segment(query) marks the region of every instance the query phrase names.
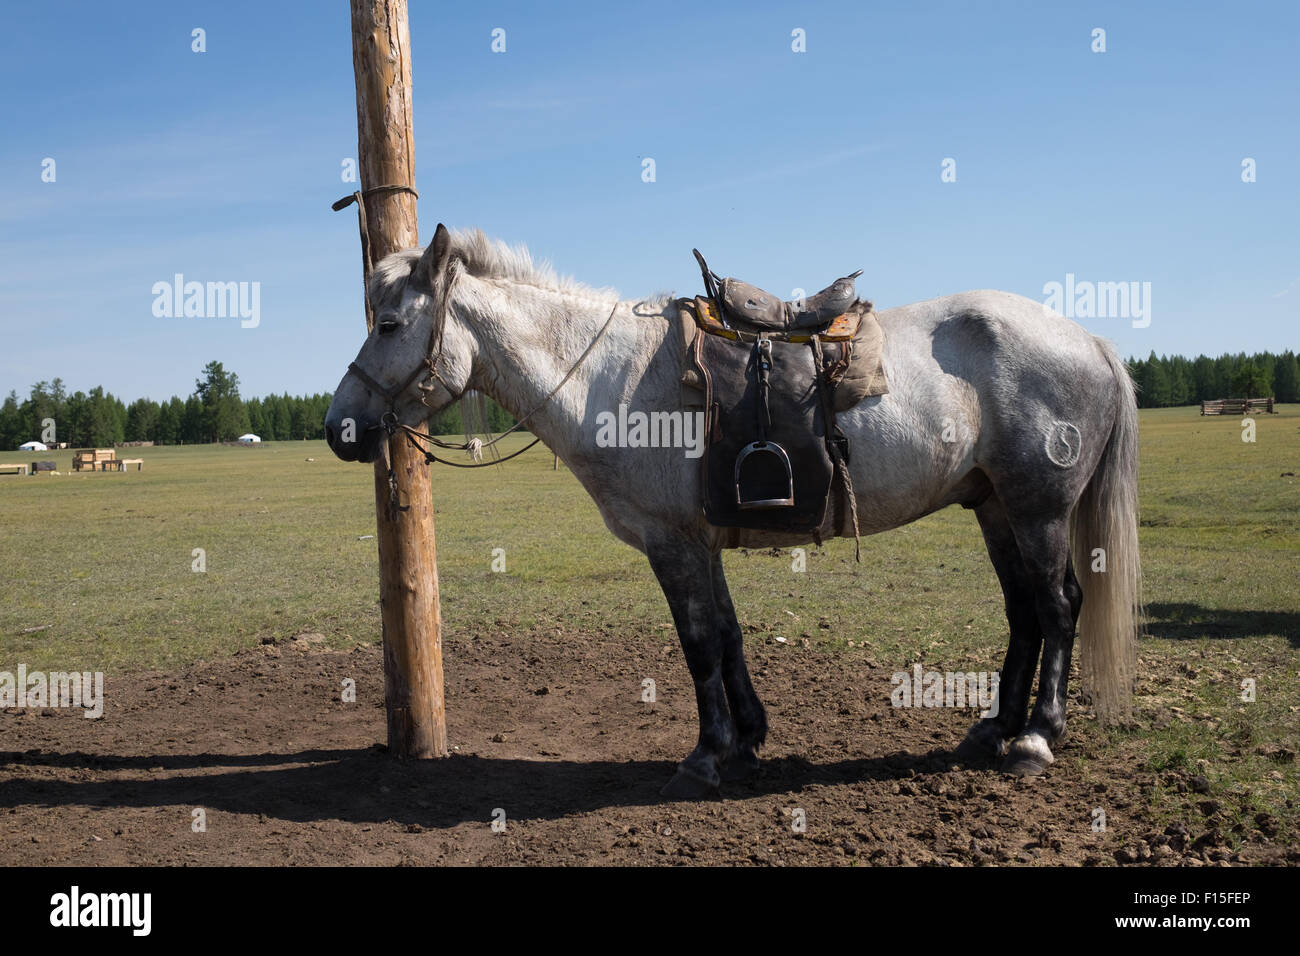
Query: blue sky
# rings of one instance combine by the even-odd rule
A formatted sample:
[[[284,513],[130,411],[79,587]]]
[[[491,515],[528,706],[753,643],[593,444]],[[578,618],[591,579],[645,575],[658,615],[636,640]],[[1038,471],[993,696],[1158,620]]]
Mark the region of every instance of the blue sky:
[[[412,3],[416,164],[422,239],[441,221],[522,243],[563,272],[632,297],[659,291],[696,292],[700,281],[689,249],[699,245],[715,267],[783,293],[863,268],[858,290],[882,308],[972,288],[1001,288],[1043,300],[1046,282],[1151,282],[1150,326],[1108,316],[1080,320],[1130,354],[1297,349],[1300,306],[1300,77],[1295,54],[1300,5],[1289,3],[901,3],[579,4]],[[100,384],[125,399],[189,394],[204,363],[215,358],[240,375],[244,396],[332,390],[364,337],[355,211],[331,213],[329,203],[356,188],[341,181],[341,162],[357,153],[349,19],[344,2],[44,3],[12,7],[0,44],[5,202],[0,205],[0,390],[25,395],[33,382],[61,375],[72,391]],[[260,282],[261,324],[243,329],[238,319],[155,317],[151,287],[181,272],[187,280]],[[205,29],[207,52],[191,52],[191,30]],[[506,53],[492,53],[492,29],[506,30]],[[1257,182],[1243,183],[1241,162],[1255,159]],[[956,160],[956,182],[940,181],[945,158]],[[642,182],[643,158],[655,159],[656,182]],[[794,29],[806,31],[806,53],[791,51]],[[56,181],[41,181],[44,158],[56,160]],[[1092,52],[1094,28],[1105,29],[1106,52]]]

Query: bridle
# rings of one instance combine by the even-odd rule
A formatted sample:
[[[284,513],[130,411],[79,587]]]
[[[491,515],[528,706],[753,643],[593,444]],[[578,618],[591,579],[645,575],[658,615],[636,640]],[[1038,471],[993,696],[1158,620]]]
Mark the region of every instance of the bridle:
[[[441,296],[431,289],[430,294],[435,298],[436,310],[424,359],[402,382],[392,387],[385,387],[354,360],[347,369],[385,399],[387,407],[378,424],[370,426],[370,430],[384,428],[390,440],[401,431],[408,441],[425,459],[427,465],[435,462],[461,468],[477,468],[505,462],[524,453],[542,440],[538,437],[521,449],[506,456],[488,461],[480,461],[483,449],[492,447],[508,435],[519,429],[547,404],[569,380],[610,327],[618,308],[617,301],[603,326],[564,377],[537,406],[508,429],[486,442],[476,438],[460,443],[450,443],[400,422],[396,412],[396,399],[415,383],[422,392],[421,404],[428,408],[428,396],[436,387],[433,382],[439,383],[454,399],[458,397],[438,372],[437,366],[443,354],[443,338],[452,281],[450,275]],[[440,458],[431,451],[421,446],[420,441],[442,449],[470,452],[472,463],[457,463]]]
[[[379,424],[370,428],[384,427],[392,434],[394,430],[390,425],[396,423],[396,399],[412,385],[417,383],[424,394],[420,402],[427,407],[427,396],[435,387],[422,379],[437,380],[454,400],[455,394],[437,372],[437,364],[442,356],[442,342],[446,319],[445,295],[436,305],[437,313],[434,318],[423,359],[405,379],[395,386],[385,387],[354,360],[347,369],[362,380],[365,384],[384,398],[387,408]]]
[[[436,303],[437,309],[424,359],[407,378],[395,387],[387,388],[354,360],[347,369],[385,399],[387,407],[378,424],[370,429],[384,428],[390,440],[400,431],[404,433],[408,442],[425,457],[427,465],[436,462],[462,468],[473,468],[502,463],[530,449],[540,441],[540,436],[515,453],[489,462],[481,462],[482,449],[489,448],[519,428],[549,402],[574,373],[609,328],[618,307],[616,303],[604,325],[566,375],[539,405],[504,432],[487,442],[474,438],[462,443],[446,443],[428,434],[401,423],[396,414],[396,399],[416,382],[422,393],[421,404],[428,408],[428,394],[436,388],[431,382],[436,380],[454,400],[458,397],[437,371],[437,365],[442,356],[442,344],[448,300],[454,275],[449,271],[443,295]],[[373,311],[370,299],[369,282],[373,269],[364,197],[369,194],[389,192],[407,192],[419,199],[419,194],[412,186],[401,184],[385,184],[354,192],[332,204],[332,210],[339,211],[354,203],[358,206],[358,218],[365,268],[363,286],[368,328],[374,328]],[[419,445],[420,440],[444,449],[467,451],[475,461],[469,464],[445,461]],[[389,476],[394,504],[396,500],[396,479],[390,463]],[[436,289],[429,292],[437,299]]]

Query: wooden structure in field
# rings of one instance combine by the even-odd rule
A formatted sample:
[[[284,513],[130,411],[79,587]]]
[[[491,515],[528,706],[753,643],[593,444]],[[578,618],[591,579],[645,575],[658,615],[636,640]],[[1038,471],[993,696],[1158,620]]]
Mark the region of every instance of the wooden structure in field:
[[[84,470],[97,471],[117,470],[118,466],[115,449],[80,449],[75,451],[72,464],[74,471],[79,472]]]
[[[1275,411],[1273,398],[1244,399],[1230,399],[1206,400],[1201,402],[1201,415],[1246,415],[1258,412],[1273,414]]]
[[[143,466],[143,459],[139,458],[120,459],[116,457],[116,449],[79,449],[74,452],[72,467],[73,471],[78,472],[85,470],[106,472],[111,471],[122,472],[128,470],[128,466],[135,465],[137,470],[141,470]]]

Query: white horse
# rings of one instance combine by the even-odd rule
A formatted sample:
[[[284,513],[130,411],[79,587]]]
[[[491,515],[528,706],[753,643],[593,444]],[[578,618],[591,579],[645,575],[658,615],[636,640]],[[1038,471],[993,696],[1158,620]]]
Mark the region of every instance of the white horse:
[[[1120,715],[1129,707],[1141,584],[1137,543],[1137,418],[1132,382],[1114,347],[1030,299],[1003,292],[977,290],[880,312],[889,393],[866,399],[837,418],[854,451],[850,471],[862,534],[891,530],[955,503],[974,509],[1004,593],[1010,632],[996,715],[976,722],[958,751],[964,758],[1004,756],[1005,772],[1038,774],[1053,760],[1051,747],[1064,733],[1068,673],[1076,625],[1081,633],[1083,685],[1103,719]],[[325,424],[330,447],[343,460],[371,461],[383,454],[385,414],[413,427],[473,389],[486,393],[518,418],[539,408],[527,423],[582,482],[614,535],[646,554],[668,600],[695,688],[700,719],[698,744],[663,791],[671,797],[695,798],[755,769],[768,724],[744,662],[741,632],[719,558],[724,547],[791,547],[807,538],[709,526],[702,513],[700,462],[677,448],[619,448],[596,441],[600,425],[622,405],[651,412],[680,409],[683,348],[674,301],[626,302],[536,267],[523,249],[510,249],[477,231],[453,234],[440,225],[430,246],[386,257],[369,280],[376,325],[336,390]],[[1042,666],[1033,711],[1025,717],[1039,650]]]

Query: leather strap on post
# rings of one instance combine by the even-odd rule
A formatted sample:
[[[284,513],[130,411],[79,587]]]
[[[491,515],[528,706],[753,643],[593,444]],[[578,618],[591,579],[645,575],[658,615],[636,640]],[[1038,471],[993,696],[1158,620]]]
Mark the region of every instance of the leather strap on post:
[[[363,285],[368,333],[374,326],[373,312],[369,296],[369,280],[373,267],[364,196],[386,192],[410,192],[418,201],[419,193],[411,186],[399,184],[386,184],[357,191],[333,203],[331,207],[334,211],[340,211],[355,202],[358,208],[358,216],[365,271],[363,278]]]

